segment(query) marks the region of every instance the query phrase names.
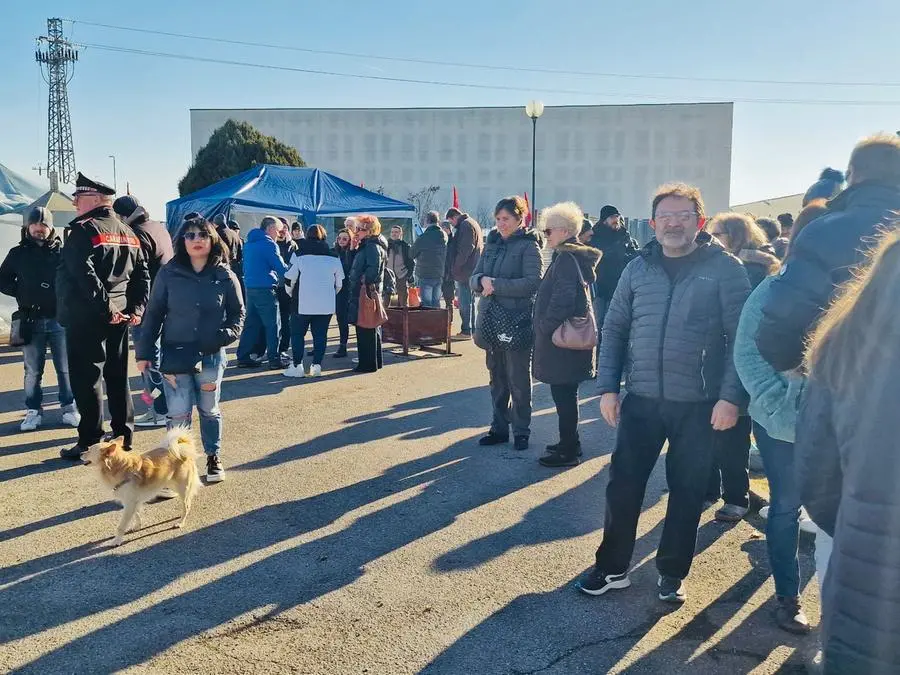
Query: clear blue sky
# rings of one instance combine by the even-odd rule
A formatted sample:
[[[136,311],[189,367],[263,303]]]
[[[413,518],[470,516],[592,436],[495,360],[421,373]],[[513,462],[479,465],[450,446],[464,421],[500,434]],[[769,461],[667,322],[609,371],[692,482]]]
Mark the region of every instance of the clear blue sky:
[[[868,0],[832,4],[809,0],[758,0],[748,3],[696,0],[680,3],[657,0],[612,3],[581,0],[457,0],[448,4],[412,0],[300,2],[285,0],[154,1],[150,2],[39,0],[3,3],[3,39],[0,43],[4,96],[0,109],[0,162],[27,175],[37,162],[46,162],[46,88],[33,57],[35,36],[46,33],[46,18],[54,17],[321,49],[394,56],[575,70],[738,79],[900,83],[897,32],[900,27],[900,1]],[[189,111],[191,107],[346,107],[514,105],[539,97],[546,105],[649,102],[649,94],[666,101],[762,99],[827,99],[883,101],[893,105],[782,105],[738,102],[735,107],[732,203],[804,191],[826,164],[843,168],[855,140],[871,132],[900,130],[900,86],[851,87],[669,81],[501,72],[379,61],[190,41],[65,23],[65,32],[76,41],[344,72],[519,86],[533,89],[533,93],[371,81],[172,60],[83,49],[70,95],[77,166],[86,173],[112,181],[110,154],[117,155],[119,186],[129,181],[133,190],[159,218],[190,162]],[[548,93],[545,89],[572,89],[579,94]]]

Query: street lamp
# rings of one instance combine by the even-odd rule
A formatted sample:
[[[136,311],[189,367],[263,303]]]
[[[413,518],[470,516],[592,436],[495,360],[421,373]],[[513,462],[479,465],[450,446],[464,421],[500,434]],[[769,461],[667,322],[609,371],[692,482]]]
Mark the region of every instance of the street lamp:
[[[117,193],[117,187],[116,164],[116,156],[112,155],[107,156],[112,159],[114,179],[114,189]]]
[[[542,102],[537,100],[531,100],[525,107],[526,115],[531,118],[533,124],[532,153],[532,223],[536,224],[536,197],[535,193],[536,161],[536,126],[537,120],[542,114],[544,110],[544,106]]]

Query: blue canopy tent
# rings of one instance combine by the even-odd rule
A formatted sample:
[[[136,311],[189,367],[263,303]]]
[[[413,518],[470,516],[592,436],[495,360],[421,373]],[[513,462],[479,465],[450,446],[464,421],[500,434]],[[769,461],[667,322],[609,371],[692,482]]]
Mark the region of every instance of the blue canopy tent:
[[[302,215],[306,225],[314,223],[319,216],[338,216],[365,213],[400,216],[415,219],[415,207],[411,204],[372,192],[318,169],[263,164],[221,181],[184,197],[167,203],[167,226],[172,233],[179,227],[185,215],[191,212],[197,212],[210,219],[219,214],[229,215],[233,211],[272,212]]]

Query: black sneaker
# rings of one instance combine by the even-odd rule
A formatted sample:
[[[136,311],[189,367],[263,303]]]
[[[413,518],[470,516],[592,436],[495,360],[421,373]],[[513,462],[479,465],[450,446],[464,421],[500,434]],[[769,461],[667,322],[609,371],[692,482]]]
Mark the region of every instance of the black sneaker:
[[[560,443],[556,443],[552,444],[548,444],[545,448],[550,452],[547,454],[556,452],[560,445]],[[583,454],[582,446],[580,441],[578,441],[576,455],[582,458]]]
[[[777,605],[775,611],[775,619],[779,627],[788,632],[799,635],[804,635],[810,633],[811,629],[808,619],[802,609],[798,597],[777,597]]]
[[[207,458],[207,475],[206,477],[207,483],[215,483],[223,481],[225,477],[225,471],[218,455],[209,455]]]
[[[236,363],[236,367],[243,368],[257,368],[261,366],[263,362],[253,360],[241,361],[240,360]]]
[[[686,595],[682,579],[660,575],[658,581],[658,585],[659,591],[658,596],[661,601],[677,604],[685,603]]]
[[[335,358],[345,358],[348,354],[346,346],[342,344],[338,349],[332,356]]]
[[[529,446],[529,436],[516,436],[514,440],[514,449],[518,451],[523,451],[528,450]]]
[[[555,452],[549,452],[538,459],[541,465],[552,468],[557,468],[577,466],[580,462],[575,452],[566,452],[558,448]]]
[[[479,441],[479,445],[484,446],[493,446],[509,442],[509,435],[500,435],[490,430],[486,436],[482,437]]]
[[[576,588],[583,593],[593,596],[598,596],[603,594],[610,590],[620,589],[624,589],[630,586],[631,582],[627,572],[620,574],[608,574],[595,566],[576,583]]]
[[[59,451],[60,458],[77,461],[80,460],[83,453],[87,452],[88,449],[77,444],[70,448],[65,448]]]

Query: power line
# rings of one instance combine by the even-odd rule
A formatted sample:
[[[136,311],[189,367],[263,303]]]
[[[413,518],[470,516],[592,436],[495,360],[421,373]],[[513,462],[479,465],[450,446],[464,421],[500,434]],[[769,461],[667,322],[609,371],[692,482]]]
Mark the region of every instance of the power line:
[[[637,93],[621,93],[549,88],[538,88],[509,85],[499,85],[397,77],[335,71],[222,59],[157,51],[90,43],[75,43],[82,48],[207,63],[339,77],[368,80],[492,90],[604,97],[627,97],[671,101],[671,96]],[[729,97],[731,101],[749,103],[820,105],[900,106],[900,101],[809,99],[790,99]],[[691,97],[692,102],[721,102],[722,98]]]
[[[88,26],[117,30],[242,46],[265,48],[314,54],[429,65],[511,72],[519,72],[593,77],[700,82],[802,86],[882,87],[900,87],[900,82],[864,82],[792,80],[732,78],[601,72],[504,65],[482,64],[368,54],[330,50],[320,50],[287,45],[256,42],[115,25],[71,19],[63,19],[73,24],[79,23]]]

